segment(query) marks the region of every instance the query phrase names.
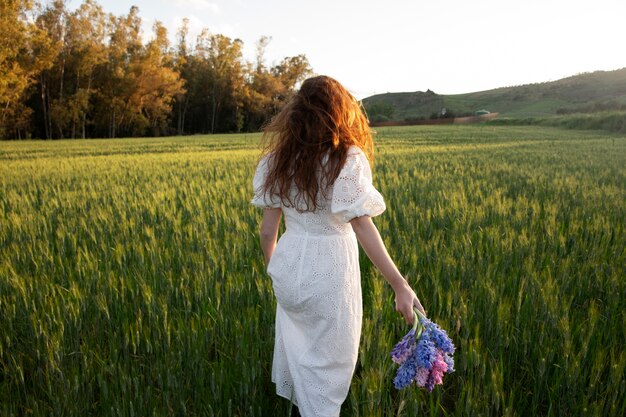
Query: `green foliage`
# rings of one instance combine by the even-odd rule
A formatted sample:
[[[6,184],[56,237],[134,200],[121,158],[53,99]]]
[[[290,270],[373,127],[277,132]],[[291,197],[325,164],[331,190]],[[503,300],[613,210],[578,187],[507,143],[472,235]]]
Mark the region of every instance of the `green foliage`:
[[[374,117],[377,113],[384,115],[387,119],[400,120],[420,119],[428,118],[432,113],[440,111],[444,105],[443,96],[438,95],[430,90],[426,92],[402,93],[390,93],[372,96],[364,99],[363,103],[368,112],[368,114],[373,122],[381,121]],[[392,109],[393,112],[384,111],[380,112],[379,109]]]
[[[626,103],[621,103],[612,99],[607,101],[598,101],[575,107],[563,108],[557,109],[557,114],[561,115],[577,113],[594,113],[612,111],[617,111],[626,112]]]
[[[556,116],[540,118],[526,118],[522,119],[508,118],[496,119],[487,123],[493,125],[524,125],[522,126],[534,125],[560,127],[570,129],[597,130],[604,130],[609,132],[622,133],[626,133],[626,112],[599,112],[601,113],[583,114],[575,114],[563,116]]]
[[[287,415],[289,405],[276,397],[270,378],[275,303],[257,238],[261,211],[250,205],[252,176],[258,154],[258,135],[216,135],[159,139],[0,142],[0,416],[36,415],[247,416]],[[389,349],[408,330],[394,308],[392,291],[362,253],[364,316],[359,361],[348,398],[341,413],[345,416],[544,416],[585,415],[619,417],[626,412],[626,298],[626,206],[626,141],[624,137],[589,131],[570,131],[541,127],[481,126],[380,128],[373,177],[389,208],[375,220],[394,260],[415,287],[431,318],[448,330],[457,347],[456,372],[431,394],[413,389],[395,391]]]
[[[373,122],[387,121],[392,119],[394,114],[394,109],[393,105],[383,101],[377,102],[371,102],[365,107],[369,120]]]

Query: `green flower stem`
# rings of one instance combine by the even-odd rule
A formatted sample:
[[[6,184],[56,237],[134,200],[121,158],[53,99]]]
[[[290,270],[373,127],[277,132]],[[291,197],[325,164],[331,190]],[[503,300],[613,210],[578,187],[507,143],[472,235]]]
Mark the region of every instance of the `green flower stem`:
[[[421,324],[420,317],[425,317],[418,309],[414,307],[413,310],[414,321],[413,325],[413,329],[415,332],[415,339],[417,340],[421,335],[423,331],[423,325]],[[416,329],[419,327],[419,330]]]

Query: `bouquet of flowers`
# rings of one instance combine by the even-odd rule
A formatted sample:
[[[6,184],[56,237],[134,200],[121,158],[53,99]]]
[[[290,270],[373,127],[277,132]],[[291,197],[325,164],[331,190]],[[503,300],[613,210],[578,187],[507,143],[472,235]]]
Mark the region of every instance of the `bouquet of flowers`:
[[[407,388],[413,381],[419,386],[432,391],[436,384],[442,384],[443,374],[454,372],[454,362],[453,355],[455,347],[446,332],[416,309],[414,309],[414,326],[391,351],[391,357],[393,362],[400,365],[393,383],[397,389]]]

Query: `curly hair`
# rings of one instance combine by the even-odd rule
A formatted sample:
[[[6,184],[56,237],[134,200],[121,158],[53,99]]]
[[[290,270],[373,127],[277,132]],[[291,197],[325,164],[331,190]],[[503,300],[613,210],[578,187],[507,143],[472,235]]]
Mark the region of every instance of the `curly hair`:
[[[294,207],[301,212],[317,210],[320,206],[319,201],[320,197],[327,198],[329,189],[338,176],[346,160],[349,147],[355,145],[361,148],[371,163],[373,156],[373,141],[369,123],[362,105],[336,80],[327,76],[317,76],[305,80],[298,91],[283,108],[263,129],[264,155],[271,156],[269,168],[264,187],[265,192],[278,197],[284,205]],[[292,185],[296,188],[295,196],[292,192]]]

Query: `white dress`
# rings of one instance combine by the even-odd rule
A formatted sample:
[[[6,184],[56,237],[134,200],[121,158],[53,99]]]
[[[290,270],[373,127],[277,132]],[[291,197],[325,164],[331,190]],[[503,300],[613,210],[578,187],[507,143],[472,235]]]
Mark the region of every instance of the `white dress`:
[[[332,199],[322,202],[322,207],[314,212],[300,213],[293,208],[282,205],[278,198],[263,194],[262,189],[269,159],[265,157],[259,163],[253,181],[255,194],[251,204],[266,208],[281,208],[285,219],[286,230],[279,240],[267,268],[277,301],[274,355],[272,366],[272,380],[276,385],[277,394],[290,400],[297,405],[302,416],[339,416],[340,408],[347,395],[356,364],[362,319],[362,299],[357,239],[349,222],[353,218],[366,215],[374,217],[386,209],[382,195],[373,187],[370,167],[366,157],[360,148],[353,146],[349,149],[346,162],[332,188]]]

